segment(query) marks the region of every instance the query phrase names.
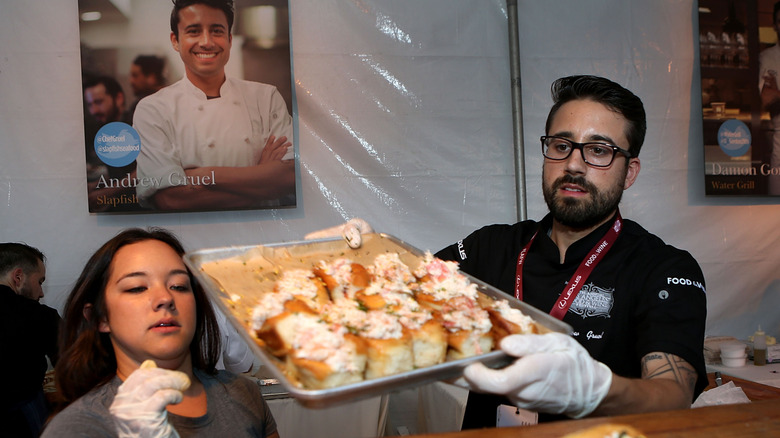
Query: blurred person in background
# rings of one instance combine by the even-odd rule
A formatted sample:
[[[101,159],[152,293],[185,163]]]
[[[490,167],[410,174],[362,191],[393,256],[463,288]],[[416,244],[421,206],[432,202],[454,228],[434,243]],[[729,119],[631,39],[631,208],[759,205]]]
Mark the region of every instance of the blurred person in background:
[[[43,388],[44,377],[48,367],[47,359],[55,366],[58,358],[57,341],[61,319],[56,310],[38,302],[44,296],[42,287],[46,274],[45,257],[38,249],[21,243],[0,243],[0,349],[4,356],[0,363],[0,375],[4,376],[3,388],[0,392],[0,435],[14,437],[37,437],[50,411],[50,407],[44,395]]]
[[[85,143],[88,202],[90,212],[117,211],[134,211],[139,209],[135,198],[135,187],[112,186],[106,182],[113,179],[136,178],[136,163],[133,162],[125,166],[119,167],[110,166],[102,161],[95,150],[95,138],[102,126],[114,122],[132,123],[126,116],[125,111],[126,101],[125,94],[117,80],[109,76],[97,76],[87,78],[83,84],[84,102],[88,115],[85,115]],[[124,202],[111,202],[115,198]]]
[[[138,55],[133,61],[131,65],[129,79],[130,84],[136,99],[129,107],[126,114],[123,118],[130,124],[132,124],[133,115],[138,102],[145,97],[150,95],[163,88],[166,84],[164,75],[165,65],[165,59],[154,55]]]

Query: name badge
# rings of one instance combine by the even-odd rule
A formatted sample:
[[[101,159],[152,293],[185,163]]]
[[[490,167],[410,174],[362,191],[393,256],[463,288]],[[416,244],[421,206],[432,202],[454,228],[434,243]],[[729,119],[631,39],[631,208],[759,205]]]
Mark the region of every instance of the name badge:
[[[497,427],[504,427],[521,426],[536,425],[538,422],[538,413],[512,406],[506,405],[499,405],[497,409],[497,418],[496,423]]]

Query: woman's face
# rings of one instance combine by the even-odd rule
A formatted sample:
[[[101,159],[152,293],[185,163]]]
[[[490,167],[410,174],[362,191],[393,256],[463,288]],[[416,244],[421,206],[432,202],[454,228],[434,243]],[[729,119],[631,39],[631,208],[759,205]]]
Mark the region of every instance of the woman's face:
[[[117,360],[119,376],[129,374],[146,359],[152,359],[162,368],[177,369],[190,362],[189,347],[196,329],[196,304],[187,269],[179,255],[167,244],[157,240],[147,240],[122,247],[117,251],[109,268],[109,276],[105,291],[107,318],[99,324],[99,331],[110,334]]]

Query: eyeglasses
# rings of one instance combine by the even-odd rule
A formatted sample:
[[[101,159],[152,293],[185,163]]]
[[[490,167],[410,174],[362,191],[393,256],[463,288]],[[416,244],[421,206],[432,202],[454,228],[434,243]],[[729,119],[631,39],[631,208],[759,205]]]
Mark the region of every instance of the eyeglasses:
[[[626,150],[611,144],[596,142],[578,143],[562,137],[552,136],[541,136],[541,142],[543,155],[548,159],[558,161],[568,159],[574,149],[579,149],[585,163],[595,167],[607,167],[611,165],[617,153],[621,153],[630,159],[631,153]]]

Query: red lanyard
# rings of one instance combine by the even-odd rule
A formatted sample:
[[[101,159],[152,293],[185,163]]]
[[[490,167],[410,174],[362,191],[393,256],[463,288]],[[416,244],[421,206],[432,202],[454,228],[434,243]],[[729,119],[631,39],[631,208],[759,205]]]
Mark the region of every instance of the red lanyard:
[[[598,244],[593,247],[588,255],[581,263],[569,281],[565,286],[557,302],[549,313],[558,319],[562,320],[578,293],[593,270],[611,248],[622,230],[622,218],[618,210],[612,225],[604,237]],[[522,290],[522,275],[523,267],[527,253],[531,246],[538,232],[538,230],[520,253],[518,257],[516,272],[515,292],[515,296],[518,300],[522,300],[523,295]]]

